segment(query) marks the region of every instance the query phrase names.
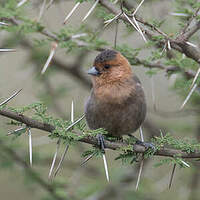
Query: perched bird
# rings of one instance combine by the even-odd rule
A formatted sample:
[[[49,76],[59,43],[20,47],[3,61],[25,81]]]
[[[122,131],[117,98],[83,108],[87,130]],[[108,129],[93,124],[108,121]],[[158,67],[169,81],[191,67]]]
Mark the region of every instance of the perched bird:
[[[121,138],[121,136],[126,135],[133,133],[140,127],[144,120],[146,115],[146,104],[144,92],[140,81],[136,75],[134,74],[128,61],[121,53],[113,50],[106,50],[102,52],[95,58],[93,66],[88,72],[92,77],[92,81],[93,87],[90,95],[87,101],[85,108],[85,114],[87,123],[90,129],[104,128],[108,133],[110,135]]]

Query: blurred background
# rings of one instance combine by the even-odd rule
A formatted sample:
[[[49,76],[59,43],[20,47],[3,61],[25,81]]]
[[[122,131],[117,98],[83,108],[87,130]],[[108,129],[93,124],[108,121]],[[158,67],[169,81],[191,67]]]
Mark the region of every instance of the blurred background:
[[[51,115],[65,119],[70,120],[71,101],[74,101],[75,118],[81,116],[84,111],[84,104],[90,92],[91,86],[90,78],[85,71],[92,66],[94,59],[99,52],[95,48],[87,49],[77,47],[70,43],[63,43],[57,47],[52,61],[44,75],[40,74],[51,50],[52,40],[46,36],[21,27],[21,30],[0,30],[0,48],[15,48],[15,52],[0,53],[0,96],[2,100],[18,89],[23,88],[22,92],[8,104],[13,107],[22,107],[37,102],[42,102],[47,105],[48,111]],[[194,200],[199,198],[199,164],[195,162],[191,163],[189,168],[176,168],[172,189],[168,189],[169,180],[173,165],[166,165],[155,167],[156,163],[164,158],[156,157],[145,160],[144,169],[138,191],[135,191],[135,187],[140,163],[125,164],[115,159],[119,153],[111,150],[106,151],[111,181],[107,184],[104,171],[102,158],[92,158],[85,166],[80,167],[82,153],[91,147],[81,143],[70,147],[61,170],[55,179],[55,183],[58,193],[69,199],[100,200],[106,199],[110,200],[115,199],[119,200],[140,199],[149,200],[174,198],[184,200],[189,199]],[[198,138],[199,122],[199,114],[191,111],[197,104],[187,103],[185,111],[179,112],[179,108],[187,94],[178,92],[175,88],[179,74],[167,75],[165,70],[153,70],[141,65],[136,65],[131,68],[139,76],[144,88],[148,105],[148,115],[143,126],[145,140],[148,141],[152,135],[159,135],[161,129],[164,135],[169,132],[177,138],[188,138],[193,139]],[[102,7],[98,6],[84,22],[81,21],[95,1],[88,1],[81,4],[64,25],[63,21],[76,3],[75,1],[54,0],[48,9],[44,9],[41,16],[41,9],[44,3],[51,3],[51,1],[29,0],[18,9],[26,18],[40,23],[52,33],[60,33],[56,35],[61,39],[65,35],[73,35],[85,33],[89,35],[98,34],[95,44],[99,43],[99,48],[113,48],[116,28],[116,21],[104,28],[104,23]],[[26,199],[51,199],[38,183],[33,183],[31,179],[24,175],[23,169],[1,155],[0,182],[0,193],[1,199],[13,199],[17,200]],[[163,21],[161,29],[169,34],[176,35],[180,29],[179,24],[182,18],[172,15],[177,9],[177,1],[167,1],[149,0],[144,2],[137,13],[149,22]],[[47,180],[49,170],[56,147],[56,140],[50,140],[46,132],[33,129],[33,169],[37,170],[42,177]],[[150,45],[145,44],[141,36],[129,26],[120,20],[118,26],[117,46],[126,45],[134,49],[140,49],[138,59],[150,59],[155,48]],[[0,131],[2,138],[8,142],[18,154],[28,162],[28,137],[25,133],[20,137],[6,136],[9,131],[14,130],[18,127],[7,125],[9,120],[0,116]],[[1,16],[6,3],[13,4],[17,1],[0,1]],[[125,1],[129,6],[136,7],[141,1]],[[62,144],[58,156],[58,161],[65,146]],[[199,46],[199,34],[194,39],[195,43]],[[139,138],[139,131],[134,135]],[[88,42],[93,40],[89,37]],[[78,38],[78,42],[83,41]]]

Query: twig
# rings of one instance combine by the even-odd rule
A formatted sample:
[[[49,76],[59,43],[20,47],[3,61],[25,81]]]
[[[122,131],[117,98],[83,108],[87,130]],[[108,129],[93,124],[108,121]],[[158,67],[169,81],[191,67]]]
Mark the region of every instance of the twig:
[[[200,9],[199,7],[188,21],[187,23],[181,32],[181,34],[184,34],[187,30],[194,18],[197,16]]]

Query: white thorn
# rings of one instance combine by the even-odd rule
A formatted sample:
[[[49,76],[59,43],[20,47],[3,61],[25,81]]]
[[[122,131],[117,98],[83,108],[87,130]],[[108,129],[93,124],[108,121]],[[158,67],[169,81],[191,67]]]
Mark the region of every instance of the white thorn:
[[[171,45],[169,39],[167,42],[168,48],[168,50],[171,50]]]
[[[121,13],[118,14],[114,17],[113,18],[108,20],[104,22],[105,26],[104,27],[108,26],[110,23],[111,23],[121,15],[123,14]]]
[[[152,97],[153,107],[155,111],[156,109],[156,104],[155,93],[155,89],[154,78],[152,75],[151,80],[151,89]]]
[[[189,168],[191,166],[189,164],[182,160],[181,161],[185,166]]]
[[[197,45],[187,41],[186,44],[187,44],[193,47],[198,48],[198,46]]]
[[[79,2],[77,3],[76,3],[72,10],[70,12],[66,17],[67,18],[65,18],[63,23],[65,24],[67,20],[68,20],[73,13],[78,7],[80,4],[80,2]]]
[[[15,130],[8,133],[7,135],[11,135],[16,133],[24,129],[26,129],[26,127],[23,127],[19,128]]]
[[[142,127],[140,126],[139,130],[140,132],[141,141],[144,142],[144,139]]]
[[[141,29],[140,28],[139,24],[138,23],[135,18],[134,16],[133,19],[138,29],[138,30],[142,37],[145,42],[147,43],[147,41]]]
[[[60,169],[65,157],[69,147],[69,145],[67,144],[62,155],[58,165],[55,171],[54,176],[54,178],[57,174],[59,170]],[[74,120],[74,104],[72,99],[71,110],[71,121],[73,124]]]
[[[123,14],[127,19],[132,26],[139,32],[138,28],[137,27],[129,18],[124,12]]]
[[[192,83],[191,87],[193,87],[193,86],[197,79],[199,75],[200,71],[200,66],[196,74],[195,75],[195,76]]]
[[[65,157],[69,147],[69,145],[66,145],[66,146],[60,160],[58,165],[55,171],[54,176],[54,178],[57,174],[59,170],[60,169]]]
[[[107,163],[105,155],[105,153],[103,153],[103,157],[104,167],[106,175],[106,178],[109,183],[109,176]]]
[[[136,30],[136,32],[137,30],[140,35],[141,35],[145,42],[146,42],[146,39],[143,34],[140,28],[137,27],[137,24],[136,26],[124,12],[123,14],[129,22]],[[135,20],[136,21],[134,17],[133,16],[133,20]],[[137,22],[135,23],[139,24]],[[138,25],[138,26],[139,26],[140,25]]]
[[[60,140],[59,138],[56,145],[56,149],[52,162],[49,173],[48,178],[51,178],[52,174],[55,164],[55,163],[57,156],[60,146]]]
[[[71,121],[73,124],[74,120],[74,104],[72,99],[71,108]]]
[[[144,0],[142,0],[138,6],[135,10],[133,14],[133,16],[134,16],[141,6],[143,4]]]
[[[0,52],[15,52],[17,50],[15,49],[0,49]]]
[[[55,53],[55,51],[57,47],[57,43],[55,42],[53,42],[52,45],[52,47],[48,58],[41,72],[41,74],[44,74],[48,67]]]
[[[88,36],[88,34],[86,33],[79,33],[81,34],[72,35],[71,37],[72,39],[76,39],[82,37]]]
[[[142,162],[141,160],[139,171],[137,180],[136,185],[136,191],[138,189],[141,177],[143,167],[144,161],[143,159],[145,158],[142,158]],[[142,127],[140,126],[139,130],[140,134],[141,141],[144,142],[144,139]]]
[[[190,91],[188,95],[184,101],[180,108],[181,111],[190,98],[195,89],[196,89],[197,85],[198,84],[194,84],[194,85]]]
[[[9,26],[10,24],[4,22],[0,22],[0,25],[4,26],[2,25],[6,26]]]
[[[21,89],[17,91],[8,98],[1,103],[0,102],[0,106],[1,106],[7,103],[8,102],[20,93],[22,89]]]
[[[46,7],[48,9],[49,9],[51,5],[52,5],[54,0],[50,0]]]
[[[164,52],[165,50],[166,52],[166,46],[167,48],[166,42],[160,54],[161,56]]]
[[[92,157],[93,159],[93,157],[95,154],[95,152],[94,152],[86,158],[80,165],[81,166],[82,166],[88,162]]]
[[[140,180],[141,178],[142,171],[144,162],[144,160],[142,160],[140,164],[140,166],[137,180],[136,185],[136,191],[138,189]]]
[[[88,12],[85,16],[82,21],[85,21],[91,13],[95,8],[99,2],[99,0],[96,0],[96,1]]]
[[[163,139],[164,138],[161,128],[160,130],[161,138]]]
[[[174,16],[187,17],[190,15],[183,13],[170,13],[170,15]]]
[[[80,118],[67,127],[66,130],[67,131],[79,122],[85,117],[84,113]]]
[[[176,162],[173,166],[172,172],[170,177],[169,186],[169,190],[171,188],[173,179],[175,172],[176,166]]]
[[[32,137],[30,128],[28,128],[28,132],[29,142],[29,154],[30,162],[30,166],[32,166]]]
[[[26,3],[27,0],[23,0],[21,1],[17,4],[17,8],[21,6],[25,3]]]
[[[45,9],[46,4],[46,0],[44,0],[42,6],[41,5],[39,16],[37,20],[39,22],[41,19]]]

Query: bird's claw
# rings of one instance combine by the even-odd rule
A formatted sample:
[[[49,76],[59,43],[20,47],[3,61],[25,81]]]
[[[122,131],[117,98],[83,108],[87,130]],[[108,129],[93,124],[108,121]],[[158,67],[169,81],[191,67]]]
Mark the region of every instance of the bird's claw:
[[[154,144],[147,142],[143,142],[139,140],[138,141],[137,139],[136,144],[141,145],[145,147],[145,149],[152,149],[154,152],[156,149],[156,148]]]
[[[100,149],[103,153],[105,153],[105,149],[104,136],[101,134],[99,134],[95,137],[97,137],[98,145]]]

